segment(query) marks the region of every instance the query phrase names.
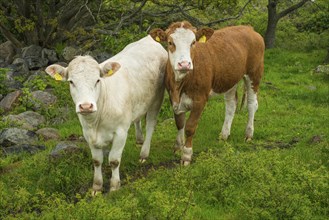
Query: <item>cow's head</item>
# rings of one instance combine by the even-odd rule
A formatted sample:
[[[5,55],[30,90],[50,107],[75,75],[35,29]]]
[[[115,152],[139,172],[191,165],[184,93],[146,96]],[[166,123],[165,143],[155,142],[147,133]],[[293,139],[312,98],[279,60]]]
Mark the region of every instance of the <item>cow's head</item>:
[[[76,112],[84,114],[92,113],[97,111],[97,101],[100,95],[102,81],[104,77],[109,77],[111,76],[120,69],[120,64],[115,62],[107,62],[101,65],[97,63],[94,59],[89,56],[78,56],[69,63],[68,67],[64,67],[60,65],[56,64],[51,65],[47,67],[45,71],[52,77],[57,80],[62,81],[68,81],[70,84],[70,92],[73,100],[76,106]]]
[[[167,42],[168,48],[169,60],[173,71],[175,75],[175,81],[181,81],[193,68],[193,62],[196,40],[203,43],[211,37],[214,31],[213,29],[207,28],[202,28],[198,30],[192,26],[189,22],[185,21],[182,22],[177,22],[170,25],[168,29],[164,31],[158,28],[151,30],[150,33],[153,39],[159,42]]]

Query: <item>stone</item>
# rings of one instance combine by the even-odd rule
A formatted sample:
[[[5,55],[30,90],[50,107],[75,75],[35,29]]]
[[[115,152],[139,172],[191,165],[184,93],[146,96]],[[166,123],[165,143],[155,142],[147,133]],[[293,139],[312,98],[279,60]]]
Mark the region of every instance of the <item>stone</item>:
[[[31,101],[33,105],[33,109],[36,110],[40,109],[40,108],[54,104],[57,100],[57,97],[48,92],[39,90],[38,90],[31,93],[32,99]]]
[[[5,128],[7,129],[3,129],[0,133],[0,146],[5,147],[9,147],[14,145],[27,144],[35,144],[38,139],[37,134],[32,131],[27,130],[18,128]]]
[[[16,91],[10,93],[5,96],[0,102],[0,108],[4,110],[6,112],[11,110],[18,99],[22,93],[20,90],[16,90]]]
[[[12,63],[14,57],[16,53],[15,47],[13,43],[9,41],[7,41],[1,44],[0,45],[0,59],[3,59],[7,65]]]
[[[79,152],[82,150],[78,146],[71,142],[59,142],[56,146],[51,152],[49,156],[52,158],[58,158],[62,155],[60,154],[71,152],[71,153],[75,152]]]
[[[46,147],[42,145],[37,145],[21,144],[17,144],[19,145],[14,145],[9,147],[3,148],[2,149],[4,155],[18,154],[23,153],[28,153],[32,155],[35,154],[40,151],[46,149]]]
[[[40,46],[34,45],[29,46],[24,48],[22,48],[22,57],[28,64],[29,69],[32,70],[36,70],[41,68],[47,66],[48,62],[48,59],[42,57],[42,49]]]
[[[62,55],[66,62],[67,60],[68,62],[72,60],[72,58],[73,60],[75,56],[80,55],[80,51],[77,49],[73,47],[69,46],[67,48],[66,46],[63,50]]]
[[[10,65],[7,67],[8,69],[6,72],[6,78],[4,81],[4,83],[8,89],[20,89],[24,86],[22,86],[22,82],[26,80],[29,75],[29,70],[28,70],[26,62],[22,59],[15,59],[14,63]]]
[[[317,90],[317,87],[312,85],[307,87],[310,91],[313,91]]]
[[[20,126],[20,128],[31,130],[35,130],[39,127],[46,122],[45,117],[42,115],[36,112],[31,111],[27,111],[16,115],[9,115],[3,118],[3,122],[4,121],[8,122],[10,126]]]
[[[42,54],[41,57],[48,60],[48,64],[52,64],[58,62],[58,58],[55,50],[47,49],[48,48],[43,48],[41,54]]]
[[[110,54],[106,52],[102,52],[98,53],[94,53],[96,54],[93,56],[99,64],[100,63],[101,63],[108,59],[112,57],[113,55]]]
[[[28,65],[26,61],[24,59],[20,58],[16,58],[13,62],[12,64],[16,66],[16,72],[21,72],[28,73],[29,71]]]
[[[36,131],[36,134],[38,134],[40,138],[44,139],[45,140],[49,140],[53,139],[54,140],[58,140],[60,139],[60,135],[58,130],[54,128],[43,128]]]
[[[329,65],[319,65],[319,67],[318,65],[314,71],[315,73],[320,74],[325,74],[329,75]]]

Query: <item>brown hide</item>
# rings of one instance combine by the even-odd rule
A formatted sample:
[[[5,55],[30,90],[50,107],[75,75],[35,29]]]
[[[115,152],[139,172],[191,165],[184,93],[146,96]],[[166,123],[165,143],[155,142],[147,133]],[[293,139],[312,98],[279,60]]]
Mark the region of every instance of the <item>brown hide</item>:
[[[215,31],[211,38],[205,43],[201,43],[197,42],[191,52],[194,69],[189,72],[183,79],[181,83],[176,83],[173,71],[168,59],[167,67],[166,82],[166,87],[172,97],[172,101],[178,101],[180,94],[185,93],[194,101],[197,99],[207,99],[211,90],[217,93],[222,93],[227,91],[240,81],[246,73],[253,82],[253,88],[256,93],[258,90],[263,71],[264,42],[262,37],[249,26],[234,26]],[[174,30],[166,31],[170,33]]]

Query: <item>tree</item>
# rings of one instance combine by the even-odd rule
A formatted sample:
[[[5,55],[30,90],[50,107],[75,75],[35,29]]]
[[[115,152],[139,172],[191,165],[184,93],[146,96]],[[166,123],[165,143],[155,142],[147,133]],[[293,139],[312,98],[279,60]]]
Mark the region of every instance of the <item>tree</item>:
[[[291,1],[295,3],[289,6],[288,6],[280,12],[277,11],[278,4],[284,2],[280,0],[268,0],[268,6],[267,4],[268,12],[268,22],[266,31],[265,36],[265,42],[266,48],[273,48],[275,44],[276,30],[277,25],[279,20],[285,16],[301,7],[307,2],[312,1],[310,0],[299,0],[298,2],[294,1]]]
[[[87,1],[89,0],[71,0],[67,1],[63,0],[16,0],[12,1],[1,1],[0,6],[1,11],[0,16],[0,30],[2,35],[7,39],[11,41],[18,47],[29,45],[32,44],[43,46],[48,46],[53,43],[62,41],[67,38],[67,34],[80,27],[85,26],[90,26],[95,24],[96,20],[92,10],[96,8],[97,4],[92,4]]]

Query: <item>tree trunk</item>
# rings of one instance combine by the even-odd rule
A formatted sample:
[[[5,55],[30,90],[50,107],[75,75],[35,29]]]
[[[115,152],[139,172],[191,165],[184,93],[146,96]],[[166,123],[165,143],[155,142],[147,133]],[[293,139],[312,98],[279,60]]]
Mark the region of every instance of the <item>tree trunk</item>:
[[[17,39],[7,28],[0,23],[0,31],[5,38],[13,43],[13,45],[17,48],[15,49],[19,48],[22,48],[23,46],[23,44],[19,41]]]
[[[276,4],[278,4],[274,1],[269,0],[269,2],[267,6],[268,10],[268,20],[267,27],[265,35],[265,45],[267,49],[272,48],[274,47],[275,43],[276,31],[276,27],[278,22],[278,18],[276,10]]]
[[[272,48],[275,46],[275,37],[276,27],[279,20],[283,17],[303,6],[306,2],[311,1],[309,0],[302,0],[297,3],[293,5],[292,5],[279,13],[277,13],[277,5],[279,1],[280,0],[268,0],[268,6],[267,4],[268,12],[268,23],[265,35],[265,45],[267,49]]]

